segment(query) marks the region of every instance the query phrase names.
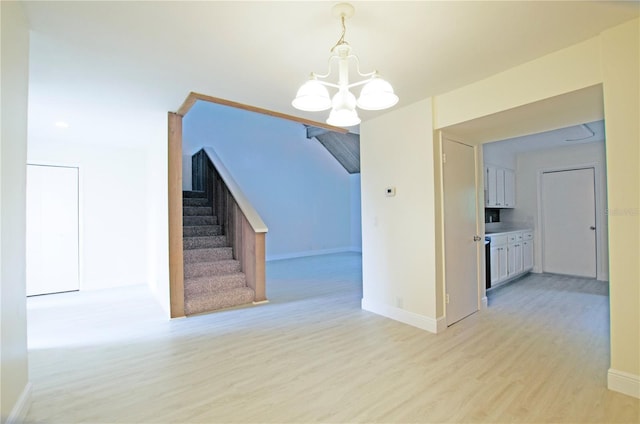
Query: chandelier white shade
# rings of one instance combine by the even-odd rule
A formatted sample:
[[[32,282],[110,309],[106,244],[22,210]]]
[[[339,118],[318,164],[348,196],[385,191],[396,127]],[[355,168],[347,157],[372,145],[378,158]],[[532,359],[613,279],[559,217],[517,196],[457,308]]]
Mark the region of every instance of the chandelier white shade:
[[[298,89],[296,97],[291,104],[296,108],[305,111],[322,111],[331,108],[332,102],[327,88],[320,82],[314,78],[306,82]]]
[[[391,84],[380,77],[377,71],[366,73],[360,72],[358,58],[351,53],[351,48],[344,38],[346,32],[345,19],[352,16],[354,12],[354,7],[347,3],[340,3],[333,7],[333,14],[341,18],[343,31],[341,37],[332,49],[329,59],[329,71],[323,75],[311,73],[310,79],[303,84],[298,90],[292,105],[299,110],[315,112],[332,109],[326,122],[331,126],[348,127],[357,125],[361,122],[355,106],[367,110],[381,110],[394,106],[398,101]],[[357,75],[365,78],[364,80],[349,84],[349,61],[355,62]],[[331,67],[334,61],[338,61],[338,83],[323,81],[331,75]],[[359,97],[357,99],[350,89],[358,86],[362,86]],[[339,90],[331,98],[327,87]]]
[[[372,79],[363,86],[362,90],[357,102],[358,107],[367,110],[380,110],[389,108],[395,105],[398,101],[398,96],[394,94],[392,86],[386,81],[374,75]]]
[[[329,117],[326,121],[329,125],[345,127],[358,125],[361,122],[355,109],[357,101],[354,95],[345,88],[341,88],[333,97],[332,102],[332,108]]]

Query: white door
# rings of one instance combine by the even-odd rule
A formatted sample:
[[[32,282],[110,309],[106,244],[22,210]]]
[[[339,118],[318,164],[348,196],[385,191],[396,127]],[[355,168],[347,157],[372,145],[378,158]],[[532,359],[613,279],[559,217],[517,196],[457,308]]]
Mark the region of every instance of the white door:
[[[34,295],[79,290],[79,242],[78,195],[78,168],[32,165],[27,165],[27,195],[26,274],[27,295]]]
[[[595,178],[593,168],[581,169],[542,173],[542,198],[541,207],[543,239],[543,271],[546,272],[596,278]]]
[[[473,147],[443,138],[443,181],[444,213],[445,269],[446,291],[448,302],[446,306],[446,315],[447,325],[451,325],[478,310],[478,287],[477,258],[479,242],[473,239],[476,234],[476,206],[475,163]]]

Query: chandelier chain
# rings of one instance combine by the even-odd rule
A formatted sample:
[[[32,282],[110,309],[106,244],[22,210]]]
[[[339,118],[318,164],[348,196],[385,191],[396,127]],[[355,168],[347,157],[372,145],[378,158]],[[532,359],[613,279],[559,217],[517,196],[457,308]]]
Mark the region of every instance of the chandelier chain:
[[[345,44],[348,45],[349,43],[345,41],[346,28],[345,19],[345,14],[341,15],[342,32],[341,36],[334,46],[330,49],[331,53],[337,46]]]

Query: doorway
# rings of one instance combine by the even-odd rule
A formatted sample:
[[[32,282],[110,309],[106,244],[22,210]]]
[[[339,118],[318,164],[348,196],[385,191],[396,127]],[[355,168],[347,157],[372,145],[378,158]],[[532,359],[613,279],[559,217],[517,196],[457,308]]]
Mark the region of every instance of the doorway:
[[[26,284],[27,296],[46,294],[79,290],[79,229],[78,168],[28,164],[27,168],[26,243]]]
[[[543,238],[542,261],[543,272],[578,276],[592,278],[597,278],[595,179],[595,168],[582,168],[543,172],[541,178],[541,197],[540,212]]]

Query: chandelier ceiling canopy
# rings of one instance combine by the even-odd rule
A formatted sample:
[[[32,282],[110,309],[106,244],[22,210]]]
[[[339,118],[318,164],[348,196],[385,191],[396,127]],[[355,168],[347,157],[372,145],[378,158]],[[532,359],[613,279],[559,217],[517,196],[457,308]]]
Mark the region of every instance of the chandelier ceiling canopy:
[[[351,53],[351,46],[345,40],[346,27],[345,20],[353,16],[355,9],[350,3],[339,3],[333,7],[332,14],[341,19],[342,29],[341,37],[331,49],[331,55],[328,61],[328,72],[324,74],[311,73],[310,78],[298,90],[292,105],[299,110],[315,112],[331,109],[327,120],[327,124],[340,127],[348,127],[358,125],[361,121],[355,107],[366,110],[380,110],[390,108],[398,102],[398,98],[395,94],[392,87],[388,82],[381,78],[377,71],[362,73],[359,68],[359,61],[357,56]],[[355,62],[355,69],[358,75],[365,79],[349,84],[349,62]],[[331,75],[333,62],[338,62],[338,83],[323,81]],[[362,86],[358,98],[349,90],[358,86]],[[327,87],[338,91],[331,98]]]

